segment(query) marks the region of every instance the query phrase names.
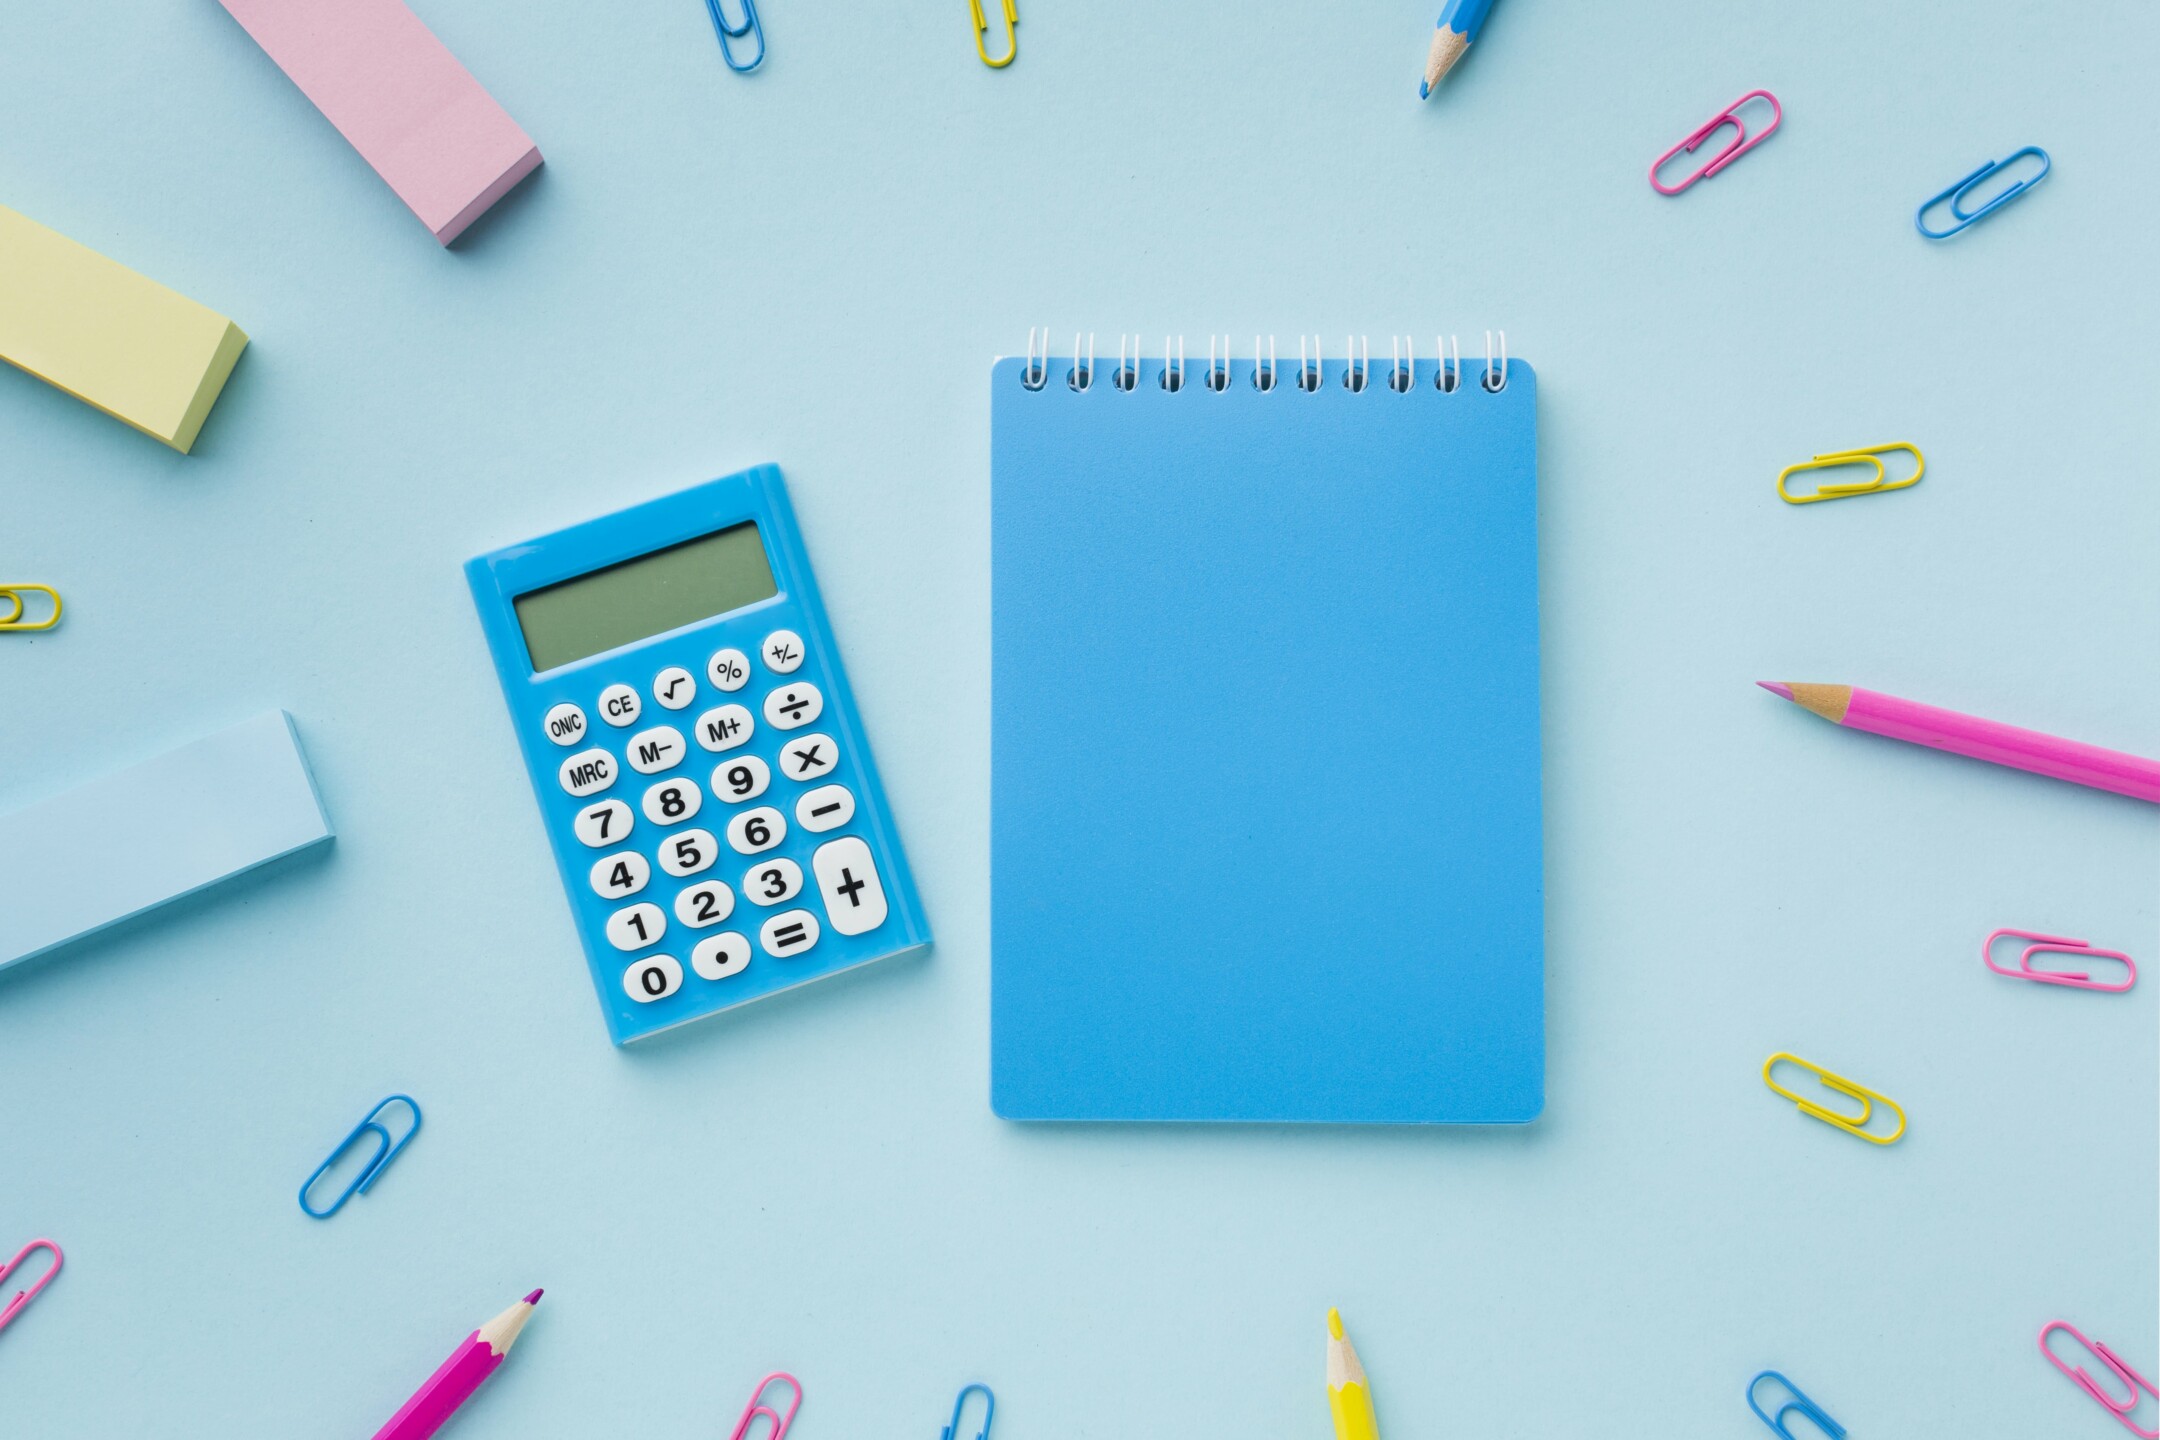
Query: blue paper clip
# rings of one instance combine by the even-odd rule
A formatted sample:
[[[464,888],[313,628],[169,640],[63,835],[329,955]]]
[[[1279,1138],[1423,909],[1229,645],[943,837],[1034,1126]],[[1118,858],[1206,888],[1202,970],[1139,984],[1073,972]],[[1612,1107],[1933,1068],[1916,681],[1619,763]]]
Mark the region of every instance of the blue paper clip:
[[[393,1159],[417,1133],[422,1123],[421,1109],[411,1097],[394,1093],[380,1102],[341,1142],[301,1187],[298,1196],[300,1208],[312,1218],[325,1219],[333,1215],[356,1194],[365,1193]],[[318,1210],[309,1206],[308,1195],[315,1183],[336,1164],[362,1135],[372,1133],[377,1139],[378,1149],[354,1181],[326,1209]],[[376,1121],[385,1109],[401,1101],[413,1112],[413,1124],[402,1137],[393,1141],[389,1131]]]
[[[1747,1391],[1749,1407],[1765,1425],[1785,1440],[1798,1440],[1786,1426],[1785,1417],[1795,1411],[1814,1424],[1830,1440],[1843,1440],[1848,1432],[1781,1374],[1774,1371],[1763,1371],[1751,1381]],[[1764,1411],[1755,1398],[1756,1390],[1765,1379],[1774,1380],[1794,1397],[1772,1415]]]
[[[1924,237],[1936,240],[1950,238],[2028,190],[2045,178],[2051,169],[2051,159],[2043,149],[2028,145],[2001,161],[1986,163],[1963,179],[1923,204],[1915,216],[1916,227]],[[1963,203],[1971,190],[2027,156],[2037,156],[2042,164],[2039,173],[2014,184],[1989,200],[1977,210],[1968,212]],[[1926,213],[1946,201],[1957,224],[1943,231],[1930,230],[1925,223]]]
[[[705,0],[717,34],[725,63],[737,73],[747,74],[757,69],[765,57],[765,43],[754,0],[740,0],[745,18],[738,27],[724,17],[723,0]],[[757,43],[756,56],[747,63],[738,62],[730,42],[745,39],[754,35]]]
[[[989,1387],[980,1383],[970,1383],[960,1390],[955,1402],[952,1419],[944,1428],[940,1440],[959,1440],[961,1415],[968,1395],[972,1392],[979,1392],[985,1397],[986,1405],[981,1429],[975,1440],[988,1440],[995,1404],[994,1394]]]

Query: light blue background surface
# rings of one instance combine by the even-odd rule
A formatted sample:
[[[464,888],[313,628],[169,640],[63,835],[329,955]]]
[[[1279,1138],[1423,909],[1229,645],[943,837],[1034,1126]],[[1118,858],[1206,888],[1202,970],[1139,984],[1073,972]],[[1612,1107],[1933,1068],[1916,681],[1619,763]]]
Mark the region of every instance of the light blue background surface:
[[[760,1373],[785,1364],[807,1383],[799,1439],[934,1433],[962,1380],[995,1383],[999,1436],[1323,1436],[1321,1313],[1340,1303],[1374,1376],[1387,1435],[1759,1434],[1740,1389],[1763,1366],[1782,1367],[1856,1434],[2117,1434],[2031,1347],[2055,1314],[2155,1362],[2155,982],[2114,1000],[1990,978],[1973,949],[1996,924],[2063,929],[2155,959],[2153,809],[1839,732],[1752,689],[1757,677],[1848,680],[2149,753],[2158,749],[2152,103],[2160,15],[2116,0],[2045,27],[2006,3],[1814,9],[1507,2],[1439,100],[1413,99],[1432,14],[1416,5],[1023,5],[1019,62],[981,68],[961,0],[877,7],[769,0],[766,71],[728,74],[696,0],[623,6],[424,0],[422,14],[542,145],[547,168],[446,255],[211,0],[12,7],[0,29],[0,199],[234,316],[255,340],[185,459],[25,377],[0,374],[0,570],[67,594],[57,633],[0,639],[0,804],[13,804],[275,705],[294,712],[340,836],[331,852],[0,980],[0,1246],[50,1233],[69,1268],[0,1342],[5,1428],[36,1437],[369,1434],[468,1329],[536,1283],[543,1313],[456,1434],[724,1435]],[[986,1108],[987,363],[1037,324],[1165,334],[1355,332],[1506,329],[1542,378],[1551,1066],[1546,1118],[1509,1133],[1015,1129]],[[458,566],[481,550],[768,458],[783,464],[940,947],[621,1055],[607,1044]],[[300,1217],[291,1193],[331,1143],[392,1089],[420,1098],[428,1126],[373,1192],[324,1225]],[[1882,1152],[1796,1116],[1754,1074],[1781,1047],[1880,1086],[1912,1112],[1909,1138]],[[1814,450],[1909,437],[1928,451],[1929,478],[1903,494],[1793,510],[1771,495],[1775,469]],[[1650,158],[1751,86],[1786,101],[1784,130],[1711,183],[1664,201],[1642,179]],[[1952,244],[1918,239],[1912,208],[1974,166],[2032,141],[2056,158],[2045,185]],[[1315,704],[1343,681],[1310,656]]]

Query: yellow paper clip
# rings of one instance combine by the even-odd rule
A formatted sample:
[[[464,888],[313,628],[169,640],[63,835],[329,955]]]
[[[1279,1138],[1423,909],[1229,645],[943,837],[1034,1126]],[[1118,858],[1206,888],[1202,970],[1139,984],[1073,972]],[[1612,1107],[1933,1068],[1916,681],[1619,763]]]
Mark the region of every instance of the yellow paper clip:
[[[1777,1094],[1795,1103],[1801,1112],[1874,1144],[1887,1145],[1900,1138],[1906,1127],[1906,1114],[1899,1105],[1888,1097],[1860,1086],[1808,1061],[1786,1052],[1778,1052],[1769,1057],[1762,1069],[1763,1082]],[[1857,1116],[1847,1116],[1823,1107],[1779,1085],[1772,1077],[1772,1069],[1781,1060],[1814,1073],[1826,1088],[1860,1101],[1862,1109]],[[1886,1136],[1869,1133],[1865,1128],[1874,1112],[1873,1105],[1878,1100],[1897,1116],[1897,1128]]]
[[[1005,21],[1007,29],[1008,48],[1003,58],[992,59],[985,44],[988,24],[981,0],[969,0],[973,20],[977,33],[978,52],[984,64],[992,68],[1002,68],[1010,64],[1017,55],[1017,23],[1016,0],[1002,0]]]
[[[19,583],[0,585],[0,600],[12,602],[13,609],[0,617],[0,632],[15,631],[40,631],[52,629],[60,620],[63,608],[60,596],[52,588],[43,585]],[[47,596],[51,603],[50,613],[42,619],[34,621],[23,620],[26,609],[25,594],[36,593]]]
[[[1791,504],[1801,504],[1907,488],[1920,482],[1925,469],[1925,460],[1918,448],[1910,443],[1897,442],[1870,447],[1818,454],[1809,461],[1788,466],[1779,472],[1776,485],[1780,498]],[[1804,471],[1834,468],[1862,463],[1872,465],[1875,473],[1870,480],[1837,484],[1820,484],[1814,493],[1796,496],[1786,488],[1788,476]],[[1880,456],[1899,450],[1912,454],[1917,466],[1911,476],[1898,480],[1890,481]]]

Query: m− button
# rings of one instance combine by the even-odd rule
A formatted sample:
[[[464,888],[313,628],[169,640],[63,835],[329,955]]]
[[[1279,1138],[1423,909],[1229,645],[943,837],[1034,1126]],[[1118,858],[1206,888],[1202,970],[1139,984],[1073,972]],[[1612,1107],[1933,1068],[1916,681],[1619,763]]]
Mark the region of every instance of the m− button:
[[[632,735],[625,747],[625,757],[632,768],[641,773],[650,774],[671,768],[680,762],[686,752],[686,745],[680,732],[671,726],[657,726]]]

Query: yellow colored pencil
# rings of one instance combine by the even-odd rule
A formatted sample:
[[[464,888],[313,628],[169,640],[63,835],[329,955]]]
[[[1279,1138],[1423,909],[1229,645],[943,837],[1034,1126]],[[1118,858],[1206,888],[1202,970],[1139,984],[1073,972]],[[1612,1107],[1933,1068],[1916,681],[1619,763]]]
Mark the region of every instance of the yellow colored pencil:
[[[1337,1440],[1378,1440],[1378,1430],[1367,1377],[1353,1346],[1345,1335],[1338,1310],[1331,1308],[1327,1317],[1329,1333],[1326,1358],[1328,1394]]]

